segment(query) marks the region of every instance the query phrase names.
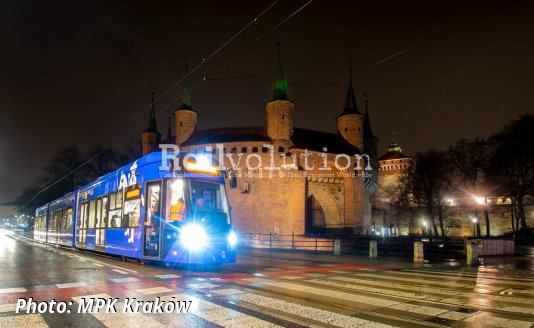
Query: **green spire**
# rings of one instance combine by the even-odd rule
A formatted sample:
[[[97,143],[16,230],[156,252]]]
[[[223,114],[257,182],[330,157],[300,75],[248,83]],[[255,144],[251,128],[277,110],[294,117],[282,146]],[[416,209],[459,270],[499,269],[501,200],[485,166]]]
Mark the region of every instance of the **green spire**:
[[[171,118],[170,111],[166,111],[168,112],[168,125],[167,136],[167,140],[168,140],[172,139],[171,124]]]
[[[182,104],[179,109],[191,110],[192,108],[191,98],[190,93],[189,83],[187,75],[188,75],[188,71],[187,56],[184,56],[185,62],[185,77],[183,89],[182,100]]]
[[[277,43],[278,66],[278,74],[273,95],[273,100],[288,100],[288,83],[286,79],[284,77],[282,69],[280,49],[280,43]]]
[[[368,102],[367,93],[364,93],[365,99],[365,108],[364,123],[363,127],[364,131],[364,138],[369,139],[370,139],[375,137],[372,131],[369,113],[368,110]]]
[[[154,101],[154,87],[155,86],[151,85],[152,90],[151,93],[152,98],[151,99],[151,108],[149,114],[149,118],[147,124],[147,128],[144,132],[152,132],[156,133],[160,135],[157,127],[157,123],[155,110]]]
[[[344,109],[340,116],[346,115],[349,114],[354,114],[363,115],[358,111],[357,104],[354,89],[352,81],[352,64],[350,64],[349,71],[349,82],[348,87]],[[349,57],[349,62],[351,62],[351,60]]]
[[[400,146],[396,141],[396,134],[394,131],[393,136],[393,138],[392,143],[388,146],[387,151],[390,152],[400,152],[402,151]]]

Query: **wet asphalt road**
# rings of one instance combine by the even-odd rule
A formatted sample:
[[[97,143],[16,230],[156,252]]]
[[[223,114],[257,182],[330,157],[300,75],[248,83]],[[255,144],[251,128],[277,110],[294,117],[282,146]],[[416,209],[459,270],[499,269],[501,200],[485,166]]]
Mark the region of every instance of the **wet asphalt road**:
[[[480,267],[466,267],[462,262],[429,263],[417,265],[391,257],[371,260],[363,257],[318,255],[246,250],[239,251],[238,263],[198,269],[184,267],[174,268],[156,267],[39,244],[16,236],[7,236],[0,233],[0,327],[198,327],[230,326],[235,327],[300,327],[304,326],[327,327],[534,327],[534,257],[487,258]],[[188,301],[190,305],[187,313],[105,313],[103,309],[97,313],[76,313],[80,302],[94,297],[119,298],[117,308],[120,312],[129,299],[152,302],[156,299]],[[30,297],[37,301],[65,301],[72,313],[14,313],[18,299]]]

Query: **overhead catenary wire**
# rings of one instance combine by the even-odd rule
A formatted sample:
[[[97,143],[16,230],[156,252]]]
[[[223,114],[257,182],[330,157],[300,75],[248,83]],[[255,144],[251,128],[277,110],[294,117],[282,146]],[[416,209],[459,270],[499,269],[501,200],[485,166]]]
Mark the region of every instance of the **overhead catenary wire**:
[[[253,24],[256,24],[259,17],[263,15],[280,0],[274,2],[255,18],[207,57],[202,60],[197,66],[181,79],[169,87],[165,92],[155,99],[156,103],[192,74],[223,49],[227,45],[241,34],[245,30]],[[389,61],[423,45],[440,39],[449,35],[448,34],[428,39],[413,45],[397,52],[370,65],[368,65],[363,69],[369,70],[385,62]],[[497,12],[507,8],[521,0],[516,0],[498,7],[478,17],[456,29],[456,32],[463,27],[470,25],[477,21],[485,18]],[[314,0],[310,0],[266,33],[263,34],[261,38],[257,37],[256,41],[252,44],[259,42],[265,36],[275,30],[311,3]],[[50,187],[81,168],[99,155],[97,154],[75,169],[43,189],[31,200],[22,207],[25,207],[42,192],[46,190]],[[149,104],[125,122],[117,129],[119,129],[136,118],[150,106]],[[325,84],[319,88],[299,98],[301,99],[305,97],[316,93],[335,84]],[[245,50],[226,62],[229,63],[242,54],[250,49],[249,45]],[[156,111],[158,112],[167,108],[176,102],[174,101]],[[191,91],[202,84],[202,82],[192,87]],[[381,39],[388,39],[387,35]],[[339,58],[334,62],[340,62]],[[219,71],[225,68],[225,64]],[[250,106],[244,106],[245,109]],[[370,46],[376,44],[372,43]],[[381,40],[377,40],[379,43]]]

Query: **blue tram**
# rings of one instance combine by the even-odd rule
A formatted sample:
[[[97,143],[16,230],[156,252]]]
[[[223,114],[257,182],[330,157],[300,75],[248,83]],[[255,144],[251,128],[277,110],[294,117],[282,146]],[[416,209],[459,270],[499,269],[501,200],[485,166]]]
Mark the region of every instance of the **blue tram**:
[[[162,153],[154,152],[118,170],[101,177],[97,180],[37,209],[35,213],[34,239],[42,242],[143,260],[161,261],[171,263],[190,263],[201,264],[235,262],[235,249],[237,238],[232,226],[230,211],[226,195],[224,180],[215,166],[201,162],[192,155],[186,164],[181,156],[181,171],[173,171],[173,165],[167,170],[162,170]]]

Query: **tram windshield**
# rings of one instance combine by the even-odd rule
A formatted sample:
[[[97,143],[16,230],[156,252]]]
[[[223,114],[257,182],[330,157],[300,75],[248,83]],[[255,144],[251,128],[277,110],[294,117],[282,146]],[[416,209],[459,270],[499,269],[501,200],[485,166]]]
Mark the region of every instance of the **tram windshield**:
[[[209,223],[230,224],[229,208],[225,191],[224,184],[195,180],[175,179],[168,181],[167,204],[167,220],[173,222],[183,222],[186,216],[190,216],[192,220],[205,220]]]

